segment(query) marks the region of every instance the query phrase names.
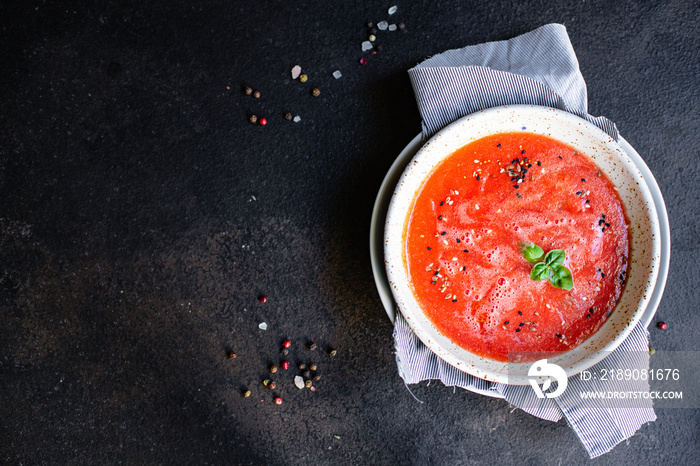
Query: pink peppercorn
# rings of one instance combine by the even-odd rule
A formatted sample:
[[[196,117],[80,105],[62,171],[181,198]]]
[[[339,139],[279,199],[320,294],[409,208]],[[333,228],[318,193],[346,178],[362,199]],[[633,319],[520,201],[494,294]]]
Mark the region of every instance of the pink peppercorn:
[[[283,343],[283,347],[285,348],[289,348],[291,345],[291,340],[285,340]]]
[[[258,298],[258,300],[262,303],[266,303],[267,301],[267,296],[263,295],[260,295]],[[262,125],[262,122],[261,123]]]
[[[259,121],[259,122],[261,126],[265,126],[267,123],[267,119],[265,118],[261,118]]]
[[[285,360],[281,363],[283,370],[287,370],[288,369],[290,364],[289,361]]]
[[[360,65],[365,65],[367,63],[367,59],[365,57],[361,57],[359,61]]]
[[[657,327],[662,330],[663,330],[667,328],[667,323],[662,321],[663,322],[658,322]]]
[[[281,397],[276,397],[274,400],[274,401],[277,405],[281,405],[282,404],[282,400]]]

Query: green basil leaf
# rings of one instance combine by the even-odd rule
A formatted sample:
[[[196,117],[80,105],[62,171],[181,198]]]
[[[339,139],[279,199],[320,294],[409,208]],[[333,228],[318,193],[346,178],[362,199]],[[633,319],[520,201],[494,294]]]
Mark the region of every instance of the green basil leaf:
[[[541,259],[544,254],[543,249],[539,246],[533,243],[529,243],[528,245],[524,247],[522,253],[526,260],[531,263],[534,263]]]
[[[531,279],[538,281],[544,280],[548,278],[550,274],[550,270],[545,263],[540,262],[536,264],[531,270],[530,275]]]
[[[569,291],[573,288],[573,278],[569,269],[563,266],[559,266],[555,271],[552,277],[550,277],[550,283],[555,287]]]
[[[545,255],[544,260],[545,263],[554,270],[561,266],[564,262],[565,256],[565,251],[560,249],[555,249],[550,251]]]

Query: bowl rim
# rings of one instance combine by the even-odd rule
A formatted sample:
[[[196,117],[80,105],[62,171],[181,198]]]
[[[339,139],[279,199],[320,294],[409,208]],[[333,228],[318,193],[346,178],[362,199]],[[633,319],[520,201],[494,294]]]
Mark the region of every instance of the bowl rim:
[[[407,164],[392,194],[387,211],[384,235],[384,257],[386,273],[394,300],[411,328],[423,343],[445,361],[465,372],[489,381],[514,385],[528,384],[527,376],[508,374],[508,364],[480,357],[460,348],[471,356],[466,361],[432,337],[423,327],[425,323],[418,323],[407,310],[401,290],[400,281],[407,279],[402,258],[399,262],[400,267],[392,267],[396,260],[390,251],[393,244],[395,250],[397,240],[403,244],[403,228],[407,213],[400,218],[401,234],[396,235],[391,226],[396,223],[397,202],[413,205],[415,195],[428,175],[412,190],[403,187],[408,177],[422,164],[428,150],[453,132],[464,130],[467,123],[495,117],[502,112],[522,118],[556,119],[583,129],[603,144],[615,148],[615,153],[625,164],[625,169],[639,188],[652,230],[650,270],[636,310],[625,320],[622,330],[615,331],[615,336],[602,346],[564,367],[568,376],[574,375],[598,363],[620,345],[641,318],[653,292],[659,270],[660,257],[660,241],[659,218],[651,192],[637,166],[630,158],[626,151],[606,133],[591,123],[573,114],[557,109],[532,105],[509,105],[482,110],[459,119],[441,130],[421,147]],[[427,173],[454,151],[447,151],[427,165],[432,167]],[[606,324],[587,340],[564,354],[569,355],[601,333]],[[417,305],[411,292],[409,304],[412,298],[414,309]],[[403,277],[393,269],[405,272]],[[472,139],[473,140],[489,135],[485,134]],[[440,333],[430,324],[433,332]],[[409,195],[410,200],[401,199]],[[534,132],[530,128],[524,132]],[[462,144],[466,146],[471,140]]]

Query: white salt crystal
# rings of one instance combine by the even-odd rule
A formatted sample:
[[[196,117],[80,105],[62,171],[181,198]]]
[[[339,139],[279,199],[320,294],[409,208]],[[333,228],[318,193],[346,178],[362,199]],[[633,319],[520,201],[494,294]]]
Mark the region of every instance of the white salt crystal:
[[[382,21],[378,23],[377,26],[379,30],[386,30],[388,27],[388,22],[386,21]]]
[[[395,14],[397,10],[397,6],[391,6],[388,10],[388,14],[391,15]]]
[[[257,326],[262,330],[267,330],[268,326],[266,323],[267,322],[262,322]]]
[[[397,28],[396,24],[391,24],[388,26],[388,30],[391,31],[396,31],[397,29]]]
[[[300,115],[299,117],[298,115],[294,117],[293,120],[295,123],[299,123],[297,122],[301,121]]]
[[[292,68],[291,73],[292,79],[296,79],[300,76],[301,72],[301,67],[298,65],[296,65]]]
[[[300,376],[295,376],[294,378],[294,382],[295,386],[299,389],[303,389],[305,386],[303,378]]]
[[[373,47],[372,43],[369,41],[365,41],[361,43],[362,49],[362,51],[367,51],[372,49]]]
[[[332,73],[334,74],[332,74],[335,79],[340,79],[338,78],[342,77],[342,74],[340,70],[337,70]]]

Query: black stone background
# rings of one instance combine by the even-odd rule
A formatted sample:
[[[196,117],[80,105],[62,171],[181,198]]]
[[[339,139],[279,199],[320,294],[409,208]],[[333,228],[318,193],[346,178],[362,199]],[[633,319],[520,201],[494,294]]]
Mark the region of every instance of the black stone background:
[[[406,70],[430,55],[466,45],[510,38],[552,21],[566,24],[588,86],[590,113],[609,117],[646,161],[665,195],[672,231],[671,273],[656,319],[669,322],[667,331],[651,329],[651,345],[664,350],[700,350],[697,296],[699,265],[698,179],[699,35],[697,1],[401,2],[391,19],[386,10],[396,2],[248,1],[41,1],[3,2],[0,12],[0,462],[7,464],[586,464],[590,460],[566,422],[550,423],[511,409],[502,401],[432,383],[411,387],[421,404],[408,393],[395,368],[390,326],[374,286],[368,251],[368,229],[373,202],[383,176],[398,153],[420,131],[419,118]],[[700,411],[657,409],[658,419],[594,464],[696,464],[700,451]],[[293,339],[291,363],[316,361],[322,378],[315,393],[292,387],[292,370],[274,375],[279,387],[273,392],[260,385],[286,336]],[[368,37],[366,21],[405,22],[405,31],[378,33],[383,50],[360,67],[360,43]],[[290,80],[290,69],[299,63],[310,77],[306,84]],[[244,84],[262,92],[260,100],[241,95]],[[247,122],[252,112],[270,121],[264,128]],[[282,118],[287,110],[303,118],[297,125]],[[319,344],[316,353],[302,348],[310,339]],[[331,345],[339,351],[333,360],[323,353]],[[274,394],[285,399],[281,407],[272,403]],[[255,300],[260,293],[270,298],[264,305]],[[234,361],[226,359],[228,349],[239,354]],[[337,68],[344,74],[338,81],[330,75]]]

